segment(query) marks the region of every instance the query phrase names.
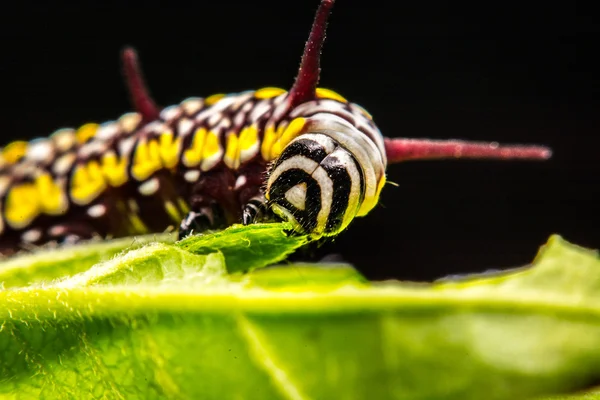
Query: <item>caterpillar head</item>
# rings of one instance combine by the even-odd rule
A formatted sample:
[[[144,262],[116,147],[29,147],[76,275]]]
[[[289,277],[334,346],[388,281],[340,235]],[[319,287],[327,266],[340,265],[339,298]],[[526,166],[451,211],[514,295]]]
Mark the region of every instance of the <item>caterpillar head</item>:
[[[378,132],[372,137],[359,130],[344,119],[330,114],[317,114],[305,121],[302,133],[289,143],[273,164],[268,177],[265,195],[273,212],[283,219],[292,223],[296,231],[318,236],[329,236],[336,235],[348,226],[355,216],[365,215],[377,203],[381,189],[385,182],[385,160],[383,140]]]

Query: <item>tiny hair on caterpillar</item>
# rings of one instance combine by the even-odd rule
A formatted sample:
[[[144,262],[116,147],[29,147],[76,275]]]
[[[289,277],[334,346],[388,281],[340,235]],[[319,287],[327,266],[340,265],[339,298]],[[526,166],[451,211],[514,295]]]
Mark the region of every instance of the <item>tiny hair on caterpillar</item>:
[[[288,221],[297,233],[310,235],[314,238],[334,236],[346,229],[355,217],[366,216],[378,203],[380,194],[386,183],[387,164],[411,160],[468,158],[509,160],[514,159],[542,160],[551,157],[551,151],[545,146],[514,145],[456,140],[436,140],[383,137],[368,111],[331,90],[319,87],[320,57],[333,0],[321,0],[302,55],[298,75],[289,90],[270,87],[237,93],[188,98],[176,105],[162,108],[152,99],[143,78],[135,50],[127,47],[122,53],[123,71],[134,110],[104,124],[88,123],[76,128],[59,129],[46,138],[8,143],[0,152],[0,254],[9,255],[49,243],[72,243],[96,237],[118,237],[163,231],[174,226],[179,228],[179,237],[225,227],[237,223],[249,224],[260,221]]]

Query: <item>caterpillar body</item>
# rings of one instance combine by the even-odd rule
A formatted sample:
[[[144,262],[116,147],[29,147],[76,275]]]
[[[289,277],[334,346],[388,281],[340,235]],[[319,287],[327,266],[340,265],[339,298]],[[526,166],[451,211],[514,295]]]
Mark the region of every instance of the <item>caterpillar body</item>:
[[[296,81],[289,91],[271,87],[228,95],[218,94],[203,98],[189,98],[177,105],[160,109],[151,98],[142,79],[135,52],[129,48],[123,52],[124,72],[135,110],[105,124],[86,124],[76,129],[60,129],[48,137],[29,142],[17,141],[5,146],[0,154],[0,254],[11,254],[22,249],[51,242],[73,242],[94,237],[114,237],[164,231],[169,226],[179,226],[180,236],[237,223],[249,224],[255,221],[277,219],[290,221],[296,231],[319,237],[336,235],[345,229],[356,216],[364,216],[375,206],[386,181],[385,171],[388,163],[414,159],[449,158],[547,159],[551,151],[543,146],[499,146],[496,142],[435,141],[423,139],[384,138],[367,111],[333,91],[317,87],[320,69],[319,60],[327,22],[334,0],[322,0],[305,47]]]

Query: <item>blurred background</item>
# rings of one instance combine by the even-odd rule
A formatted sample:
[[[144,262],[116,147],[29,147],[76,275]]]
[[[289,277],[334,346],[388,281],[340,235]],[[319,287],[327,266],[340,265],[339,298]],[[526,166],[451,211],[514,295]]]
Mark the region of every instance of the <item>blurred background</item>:
[[[310,253],[315,259],[334,253],[355,264],[368,278],[429,280],[448,275],[524,265],[531,261],[539,248],[553,232],[583,246],[600,248],[600,172],[598,150],[600,131],[600,64],[596,61],[599,35],[598,15],[574,2],[541,6],[524,2],[465,3],[449,2],[426,3],[338,0],[332,14],[322,61],[321,86],[331,88],[368,109],[384,134],[391,137],[448,138],[546,144],[554,149],[554,158],[547,162],[423,161],[389,166],[388,179],[399,186],[386,185],[379,206],[365,218],[357,219],[343,235]],[[2,143],[47,135],[57,128],[114,119],[131,109],[121,76],[119,52],[125,44],[138,48],[144,72],[155,99],[166,106],[189,97],[275,86],[289,88],[293,81],[318,2],[314,0],[199,1],[191,2],[79,2],[75,5],[61,2],[28,2],[3,8],[0,30],[0,86],[5,103],[2,114]]]

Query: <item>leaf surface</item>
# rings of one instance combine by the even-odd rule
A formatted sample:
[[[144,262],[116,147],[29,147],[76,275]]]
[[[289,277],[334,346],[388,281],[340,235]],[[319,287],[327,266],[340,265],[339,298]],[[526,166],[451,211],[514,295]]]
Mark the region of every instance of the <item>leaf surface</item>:
[[[600,378],[600,264],[596,253],[568,244],[555,235],[542,250],[531,267],[505,274],[434,283],[429,285],[393,281],[369,283],[348,265],[329,266],[294,264],[254,270],[246,274],[238,273],[280,261],[306,239],[284,235],[282,224],[231,228],[219,234],[190,238],[180,244],[154,243],[130,251],[59,280],[45,281],[30,276],[28,286],[7,288],[0,293],[0,394],[31,398],[92,398],[313,399],[502,399],[539,398],[588,387]]]

